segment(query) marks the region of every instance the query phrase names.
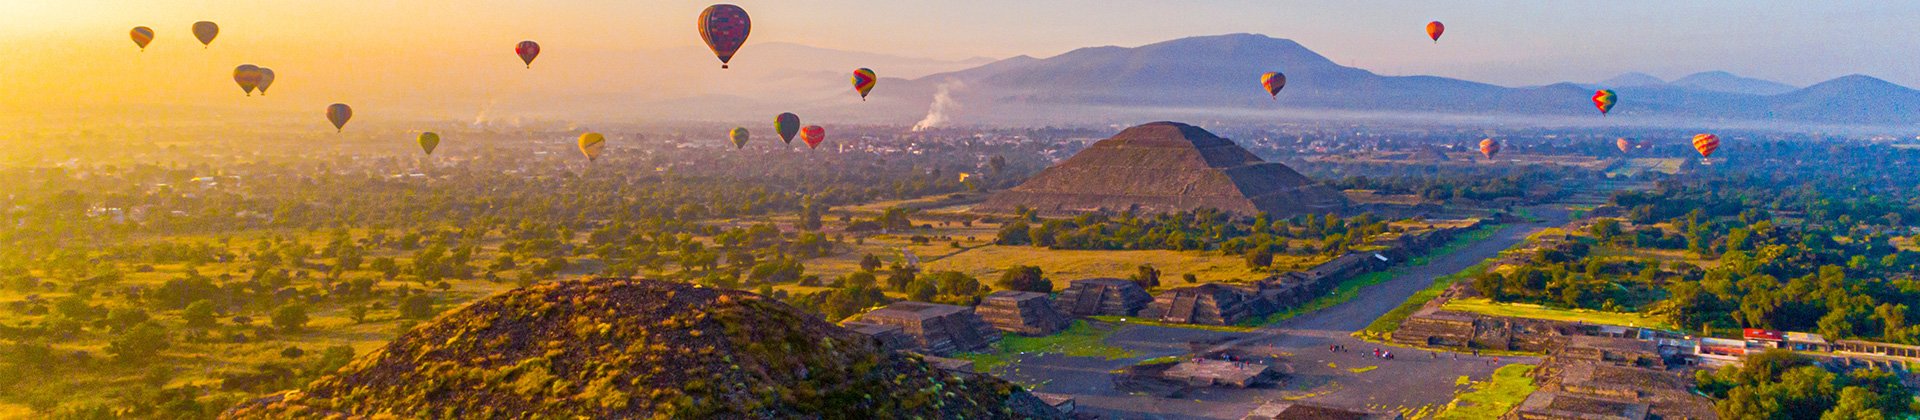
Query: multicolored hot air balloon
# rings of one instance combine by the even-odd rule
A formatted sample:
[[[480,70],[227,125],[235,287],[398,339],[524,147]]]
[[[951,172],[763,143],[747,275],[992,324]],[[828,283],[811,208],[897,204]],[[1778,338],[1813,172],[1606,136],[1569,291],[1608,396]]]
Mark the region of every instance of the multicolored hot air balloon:
[[[825,140],[825,129],[817,125],[811,125],[802,128],[802,140],[812,149],[814,149]]]
[[[526,67],[530,69],[530,63],[540,54],[540,46],[534,41],[529,40],[522,41],[516,45],[515,52],[523,61]]]
[[[154,38],[154,33],[151,28],[144,26],[133,27],[129,33],[134,43],[143,51]]]
[[[1286,76],[1279,72],[1267,72],[1261,76],[1261,82],[1263,86],[1270,94],[1273,98],[1277,99],[1277,93],[1283,89],[1286,83]]]
[[[1439,37],[1441,37],[1445,30],[1445,25],[1438,21],[1432,21],[1426,25],[1426,31],[1430,38],[1436,43]]]
[[[219,28],[217,24],[209,21],[200,21],[192,24],[192,32],[197,39],[203,44],[203,48],[210,47],[210,43],[216,38],[219,32]]]
[[[268,68],[261,67],[258,71],[260,76],[255,89],[264,96],[274,81],[276,76],[274,72]]]
[[[730,141],[736,146],[736,149],[742,149],[747,142],[749,141],[750,137],[749,131],[743,127],[736,127],[729,132]]]
[[[343,127],[350,119],[352,115],[352,111],[350,107],[345,104],[336,103],[329,106],[326,111],[326,115],[329,121],[336,127],[337,131],[343,132]]]
[[[1597,90],[1592,99],[1596,106],[1605,116],[1616,103],[1617,96],[1614,91],[1607,89]]]
[[[864,102],[869,93],[877,83],[877,76],[871,69],[865,68],[860,68],[853,71],[851,79],[853,85],[855,89],[860,95]]]
[[[1635,146],[1635,143],[1625,138],[1620,138],[1616,140],[1616,145],[1618,149],[1624,153],[1629,153],[1631,149]]]
[[[699,17],[698,26],[701,36],[719,60],[723,63],[722,69],[728,68],[728,63],[749,36],[751,24],[748,14],[740,7],[729,4],[716,4],[705,9]]]
[[[1692,143],[1697,151],[1700,153],[1703,159],[1710,158],[1720,145],[1720,141],[1719,137],[1713,134],[1698,134],[1692,137]]]
[[[584,156],[588,158],[590,162],[595,160],[604,152],[605,148],[606,139],[602,134],[593,132],[587,132],[580,136],[578,142],[578,147]]]
[[[775,125],[776,131],[783,140],[783,142],[789,145],[799,131],[801,126],[799,117],[795,114],[791,113],[782,113],[776,116]]]
[[[431,155],[440,143],[440,137],[437,133],[431,132],[424,132],[418,136],[418,144],[427,155]]]
[[[1493,139],[1490,138],[1484,139],[1479,143],[1480,150],[1486,158],[1491,159],[1500,152],[1502,147],[1501,143]]]
[[[233,79],[243,90],[249,96],[258,85],[262,77],[259,67],[249,64],[244,64],[237,67],[233,72]]]

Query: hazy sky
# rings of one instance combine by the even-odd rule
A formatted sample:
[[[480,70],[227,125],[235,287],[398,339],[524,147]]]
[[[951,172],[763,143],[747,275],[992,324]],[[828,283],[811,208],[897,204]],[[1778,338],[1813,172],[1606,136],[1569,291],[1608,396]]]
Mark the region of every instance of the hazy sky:
[[[1054,55],[1079,47],[1113,45],[1133,46],[1186,36],[1249,32],[1294,39],[1340,63],[1391,75],[1430,74],[1507,85],[1600,80],[1631,70],[1671,79],[1697,71],[1724,70],[1801,86],[1854,72],[1920,87],[1920,69],[1914,66],[1920,40],[1911,28],[1920,18],[1920,1],[1512,1],[1456,2],[1435,1],[917,0],[738,0],[754,17],[753,35],[741,58],[750,60],[754,43],[787,42],[830,48],[942,59]],[[227,74],[239,63],[258,63],[282,74],[273,91],[306,102],[407,99],[417,102],[444,95],[462,104],[449,115],[470,115],[474,106],[462,93],[495,98],[503,92],[565,91],[581,94],[599,89],[657,91],[664,96],[701,94],[701,84],[678,77],[632,77],[631,69],[657,62],[717,64],[701,52],[693,21],[707,1],[657,0],[503,1],[499,0],[21,0],[8,2],[0,16],[0,38],[11,52],[0,64],[0,113],[45,109],[75,112],[122,105],[223,106],[242,99]],[[538,39],[547,50],[535,65],[561,66],[564,77],[524,78],[510,47],[521,39]],[[211,49],[202,50],[187,29],[196,20],[218,21],[223,31]],[[138,53],[126,33],[137,24],[153,27],[159,35],[149,51]],[[1426,40],[1422,27],[1428,20],[1444,20],[1449,30],[1438,46]]]

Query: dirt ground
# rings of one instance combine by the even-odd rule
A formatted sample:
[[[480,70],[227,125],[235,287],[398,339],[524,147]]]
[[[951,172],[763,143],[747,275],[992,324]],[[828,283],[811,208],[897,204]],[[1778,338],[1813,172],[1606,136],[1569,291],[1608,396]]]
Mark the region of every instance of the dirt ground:
[[[1470,381],[1485,380],[1501,365],[1539,362],[1531,358],[1485,357],[1375,345],[1350,336],[1439,277],[1462,270],[1524,240],[1536,230],[1565,223],[1569,214],[1564,209],[1540,207],[1531,211],[1545,222],[1504,226],[1493,236],[1364,290],[1360,297],[1325,310],[1304,315],[1250,332],[1225,332],[1126,324],[1105,341],[1138,353],[1138,358],[1110,360],[1049,354],[1015,358],[1013,362],[994,370],[994,374],[1043,392],[1073,395],[1080,411],[1118,419],[1237,419],[1267,401],[1299,400],[1351,408],[1430,414],[1446,404]],[[1249,389],[1200,388],[1171,398],[1115,390],[1112,372],[1149,358],[1189,355],[1194,348],[1243,354],[1246,359],[1273,365],[1284,374],[1280,385]],[[1375,347],[1394,353],[1394,361],[1372,357]],[[1347,352],[1329,352],[1331,345],[1345,345]]]

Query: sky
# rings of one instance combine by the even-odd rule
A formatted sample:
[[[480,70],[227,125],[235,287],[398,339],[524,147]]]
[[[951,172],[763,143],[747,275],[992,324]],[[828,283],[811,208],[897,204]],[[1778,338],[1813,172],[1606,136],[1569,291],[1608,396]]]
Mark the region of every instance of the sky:
[[[73,114],[249,106],[278,110],[317,110],[332,102],[436,110],[423,115],[465,118],[505,102],[528,109],[575,103],[618,105],[599,96],[612,91],[633,98],[662,99],[711,94],[738,74],[715,72],[693,25],[706,2],[674,0],[326,0],[21,0],[0,13],[0,44],[9,45],[10,57],[0,63],[0,114],[66,113]],[[1134,46],[1189,36],[1247,32],[1292,39],[1342,64],[1390,75],[1436,75],[1511,86],[1598,81],[1632,70],[1670,79],[1701,71],[1720,70],[1802,86],[1849,74],[1867,74],[1909,86],[1920,86],[1920,70],[1911,60],[1920,43],[1907,27],[1920,19],[1920,2],[1690,1],[1387,1],[1017,0],[737,0],[754,17],[753,35],[735,67],[781,65],[754,61],[755,44],[778,43],[946,60],[1056,55],[1076,48],[1111,45]],[[229,75],[240,62],[273,68],[280,76],[269,97],[243,98]],[[522,68],[510,48],[522,39],[539,40],[545,51],[532,70]],[[223,31],[211,47],[202,49],[187,30],[197,20],[218,21]],[[126,32],[142,24],[159,33],[149,51],[138,52]],[[1449,29],[1438,45],[1425,40],[1424,23],[1441,20]]]

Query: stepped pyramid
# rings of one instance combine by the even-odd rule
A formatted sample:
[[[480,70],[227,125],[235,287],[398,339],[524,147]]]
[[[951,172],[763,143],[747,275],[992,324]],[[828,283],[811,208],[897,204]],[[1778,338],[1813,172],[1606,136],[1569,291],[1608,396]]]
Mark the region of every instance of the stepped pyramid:
[[[980,213],[1010,213],[1022,205],[1046,215],[1068,215],[1099,210],[1159,213],[1211,208],[1246,215],[1265,212],[1278,217],[1337,211],[1348,203],[1340,193],[1317,183],[1282,164],[1266,162],[1232,142],[1195,126],[1174,122],[1156,122],[1129,128],[1112,137],[1095,143],[1070,158],[1044,170],[1015,188],[998,193],[973,209]]]

